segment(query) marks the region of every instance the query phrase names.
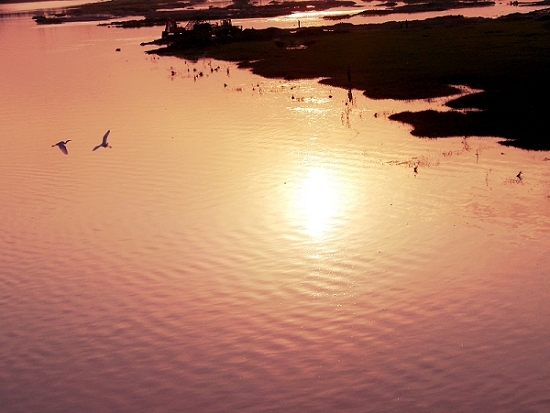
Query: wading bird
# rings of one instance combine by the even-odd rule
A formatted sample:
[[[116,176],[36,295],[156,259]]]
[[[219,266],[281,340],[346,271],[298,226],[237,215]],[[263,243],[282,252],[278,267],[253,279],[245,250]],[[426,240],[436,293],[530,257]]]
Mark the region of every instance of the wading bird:
[[[63,141],[61,141],[51,146],[53,147],[58,146],[61,151],[65,154],[67,155],[68,153],[68,151],[66,147],[66,144],[71,141],[69,138],[69,140]]]
[[[110,131],[111,130],[108,130],[103,137],[102,143],[94,147],[93,150],[94,151],[100,148],[101,147],[110,147],[108,148],[112,147],[107,143],[107,139],[109,135]]]

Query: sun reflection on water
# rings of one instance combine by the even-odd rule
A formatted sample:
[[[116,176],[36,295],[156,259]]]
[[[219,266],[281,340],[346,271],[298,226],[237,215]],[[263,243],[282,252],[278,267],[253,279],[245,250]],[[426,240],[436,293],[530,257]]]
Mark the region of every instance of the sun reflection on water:
[[[320,238],[335,225],[334,219],[338,214],[341,202],[341,196],[337,180],[333,171],[319,166],[315,166],[306,170],[304,176],[300,180],[297,187],[297,192],[294,199],[300,223],[311,236],[315,238]]]

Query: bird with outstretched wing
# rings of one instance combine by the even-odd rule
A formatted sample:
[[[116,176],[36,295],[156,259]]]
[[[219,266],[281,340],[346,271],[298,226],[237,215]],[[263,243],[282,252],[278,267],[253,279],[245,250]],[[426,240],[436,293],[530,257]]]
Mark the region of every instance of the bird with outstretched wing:
[[[63,141],[61,141],[57,143],[52,145],[52,147],[58,146],[61,151],[65,154],[67,155],[68,153],[68,151],[66,147],[66,144],[71,141],[70,138],[69,140]]]
[[[110,133],[110,130],[108,130],[103,137],[102,142],[102,143],[94,147],[93,150],[94,151],[102,147],[110,147],[108,148],[112,147],[107,143],[107,139]]]

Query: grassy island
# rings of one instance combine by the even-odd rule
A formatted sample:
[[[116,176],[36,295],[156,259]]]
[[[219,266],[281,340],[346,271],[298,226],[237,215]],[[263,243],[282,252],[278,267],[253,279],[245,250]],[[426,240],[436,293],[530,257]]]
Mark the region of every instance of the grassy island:
[[[411,124],[414,128],[413,135],[425,137],[476,136],[493,136],[505,138],[504,144],[527,149],[550,150],[550,135],[547,129],[547,117],[550,112],[550,12],[547,10],[528,14],[515,14],[496,19],[445,17],[402,23],[395,22],[367,25],[338,24],[324,27],[294,30],[273,29],[257,30],[245,30],[230,38],[193,39],[185,36],[158,40],[164,46],[153,53],[174,55],[186,58],[201,56],[237,62],[264,77],[293,79],[306,78],[323,78],[322,82],[338,87],[360,89],[370,98],[415,99],[447,96],[456,92],[451,85],[466,85],[483,91],[452,100],[447,104],[456,111],[445,112],[427,111],[414,113],[406,112],[392,115],[391,119]]]

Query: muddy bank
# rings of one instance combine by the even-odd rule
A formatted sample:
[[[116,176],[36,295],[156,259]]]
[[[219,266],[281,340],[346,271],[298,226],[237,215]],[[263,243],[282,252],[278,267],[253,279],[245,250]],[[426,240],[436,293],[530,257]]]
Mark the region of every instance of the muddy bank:
[[[391,119],[413,125],[412,135],[425,137],[488,136],[505,138],[504,144],[527,149],[550,150],[550,137],[547,133],[546,117],[550,110],[550,53],[550,12],[541,11],[525,15],[516,14],[497,19],[446,17],[404,23],[392,22],[381,24],[363,25],[339,24],[331,26],[298,30],[269,29],[263,30],[243,30],[239,36],[221,41],[190,42],[182,38],[158,40],[165,45],[154,52],[187,58],[208,57],[236,62],[265,77],[293,79],[306,78],[322,78],[324,83],[339,87],[363,90],[369,98],[414,99],[448,96],[457,91],[449,85],[460,84],[484,91],[450,101],[447,105],[456,111],[442,113],[433,111],[393,114]],[[305,47],[284,47],[299,44]]]

